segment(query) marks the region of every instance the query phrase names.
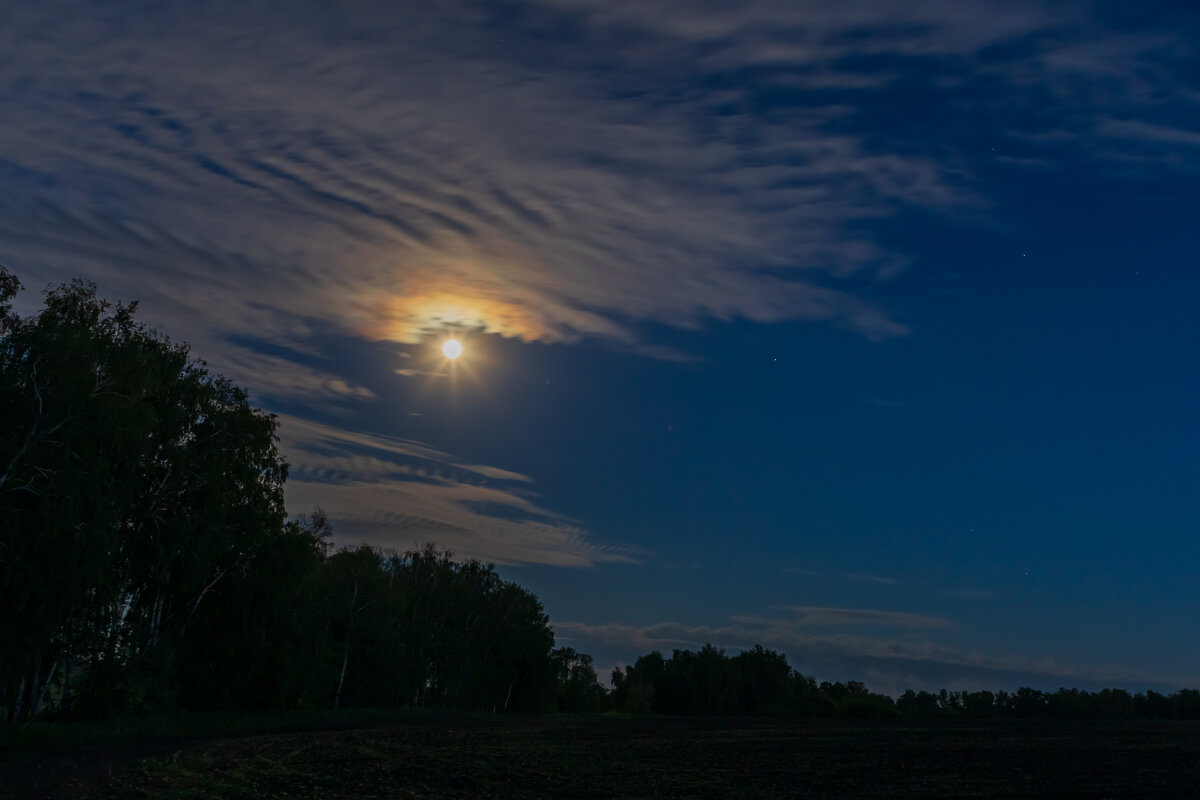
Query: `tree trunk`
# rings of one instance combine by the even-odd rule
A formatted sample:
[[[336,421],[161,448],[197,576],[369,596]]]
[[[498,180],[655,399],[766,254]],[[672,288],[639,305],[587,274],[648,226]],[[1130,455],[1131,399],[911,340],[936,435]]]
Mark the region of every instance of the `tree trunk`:
[[[219,571],[215,578],[206,586],[205,586],[194,600],[181,628],[179,634],[179,638],[182,639],[200,604],[204,598],[226,574],[230,568],[226,568]],[[240,559],[232,566],[235,566],[240,563]]]
[[[68,655],[64,672],[64,680],[63,693],[60,702],[60,712],[65,713],[70,713],[72,695],[71,694],[74,669],[74,658]]]
[[[352,634],[357,598],[359,590],[358,584],[356,581],[353,586],[353,591],[349,619],[347,626],[347,636],[346,651],[344,657],[334,701],[333,706],[334,710],[339,709],[350,652],[352,645]]]
[[[344,657],[334,701],[333,707],[336,711],[339,707],[350,653],[350,644],[347,643],[346,651]]]
[[[30,719],[32,721],[36,719],[40,712],[44,703],[46,694],[55,674],[59,662],[56,660],[52,663],[45,681],[41,684],[41,688],[36,701],[31,710]]]
[[[12,711],[11,722],[15,724],[21,721],[22,708],[27,680],[27,676],[23,676],[19,685],[17,694]]]
[[[157,644],[165,603],[161,589],[157,594],[152,609],[147,649],[154,649]]]

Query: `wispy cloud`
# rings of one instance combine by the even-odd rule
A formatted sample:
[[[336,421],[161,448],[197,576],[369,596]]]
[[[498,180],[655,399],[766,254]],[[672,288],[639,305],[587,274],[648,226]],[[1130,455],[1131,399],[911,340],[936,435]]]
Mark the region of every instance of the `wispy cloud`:
[[[808,606],[792,606],[784,608],[797,614],[795,624],[803,626],[869,626],[895,628],[937,628],[944,629],[953,627],[953,622],[945,618],[912,613],[867,609],[860,609]]]
[[[897,586],[900,582],[895,578],[862,573],[842,572],[823,572],[815,570],[797,567],[785,567],[782,571],[786,573],[814,577],[824,577],[835,576],[847,580],[867,582],[888,586]]]
[[[849,275],[893,276],[911,256],[885,246],[870,226],[907,208],[956,215],[987,202],[974,176],[986,158],[928,114],[887,115],[893,84],[919,88],[927,110],[967,109],[996,119],[995,136],[1024,144],[1005,158],[1039,157],[1033,137],[1082,145],[1071,156],[1174,158],[1196,138],[1171,112],[1198,102],[1163,53],[1185,54],[1189,37],[1179,26],[1116,36],[1083,4],[940,2],[829,4],[772,0],[694,5],[590,0],[546,0],[515,5],[507,17],[482,2],[433,4],[292,4],[284,15],[222,2],[201,16],[169,3],[129,2],[81,14],[73,4],[51,2],[10,8],[0,29],[0,109],[7,123],[0,130],[0,256],[33,282],[81,273],[99,279],[112,294],[145,296],[149,312],[194,341],[210,330],[255,332],[276,322],[244,298],[269,297],[288,310],[362,336],[410,341],[446,322],[539,340],[608,339],[648,354],[680,355],[641,339],[639,319],[686,327],[727,319],[827,321],[877,339],[904,335],[907,323],[857,294]]]
[[[843,577],[853,580],[862,581],[889,586],[894,586],[898,585],[899,581],[893,578],[875,575],[855,573],[843,573]]]
[[[255,393],[260,396],[280,396],[287,397],[301,395],[311,401],[320,400],[372,399],[376,395],[365,386],[353,384],[338,376],[323,370],[303,365],[297,361],[269,355],[242,347],[219,348],[209,361],[211,368],[222,373],[253,376],[252,383]]]
[[[411,341],[441,324],[471,326],[528,339],[567,340],[593,335],[643,347],[623,318],[692,326],[707,318],[826,319],[880,338],[906,331],[879,309],[805,274],[846,273],[888,258],[841,223],[883,210],[858,188],[843,192],[828,182],[841,174],[866,188],[897,178],[903,187],[937,182],[934,166],[863,153],[853,138],[818,131],[840,112],[817,108],[805,113],[808,143],[764,142],[759,155],[739,154],[723,134],[699,138],[687,118],[704,108],[654,108],[642,100],[616,98],[598,73],[566,62],[550,73],[489,47],[469,21],[475,8],[374,13],[371,28],[389,31],[388,37],[363,36],[348,9],[342,36],[301,8],[285,21],[234,11],[188,22],[154,3],[133,12],[82,20],[52,5],[6,25],[7,77],[22,88],[9,95],[2,149],[21,158],[3,163],[6,182],[24,189],[9,193],[2,235],[20,271],[57,278],[55,260],[120,287],[140,287],[148,272],[165,279],[163,305],[185,303],[199,288],[211,301],[174,320],[245,330],[264,313],[243,300],[268,293],[299,314],[321,318],[363,336]],[[770,168],[770,147],[799,147]]]
[[[538,505],[530,496],[530,477],[501,468],[460,462],[448,454],[414,441],[366,433],[355,433],[295,417],[280,417],[281,448],[292,464],[291,476],[286,486],[289,508],[300,510],[320,506],[328,511],[342,544],[361,542],[404,550],[432,540],[462,556],[509,564],[522,563],[587,566],[602,562],[634,562],[639,552],[636,548],[603,546],[592,540],[580,525]]]

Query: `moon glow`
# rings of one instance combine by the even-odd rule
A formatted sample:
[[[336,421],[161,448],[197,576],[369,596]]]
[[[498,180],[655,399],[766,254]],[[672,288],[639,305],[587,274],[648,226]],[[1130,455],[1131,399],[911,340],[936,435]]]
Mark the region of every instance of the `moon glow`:
[[[453,360],[458,358],[463,352],[462,344],[457,339],[447,339],[442,346],[442,351],[446,358]]]

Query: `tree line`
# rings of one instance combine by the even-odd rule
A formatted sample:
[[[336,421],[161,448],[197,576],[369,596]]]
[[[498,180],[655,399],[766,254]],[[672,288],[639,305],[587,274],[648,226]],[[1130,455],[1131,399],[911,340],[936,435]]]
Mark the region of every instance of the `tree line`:
[[[1026,719],[1200,719],[1200,690],[1186,689],[1167,695],[1152,690],[1134,694],[1122,689],[1085,690],[1061,688],[1053,693],[1026,687],[1013,691],[906,691],[897,698],[871,691],[862,682],[820,682],[791,668],[784,655],[757,645],[732,657],[709,644],[697,651],[675,649],[669,658],[656,651],[638,658],[634,665],[613,670],[611,691],[598,698],[595,707],[627,712],[692,715],[1015,718]]]
[[[21,284],[0,266],[0,715],[11,725],[46,716],[64,719],[185,710],[233,710],[360,706],[531,712],[618,712],[684,715],[922,716],[1200,719],[1200,692],[1130,694],[1124,691],[908,692],[894,700],[857,682],[821,683],[790,668],[784,655],[759,646],[730,657],[715,647],[648,654],[611,674],[611,690],[600,685],[591,656],[557,645],[548,618],[534,593],[500,578],[491,564],[456,559],[432,544],[403,553],[331,546],[332,527],[321,511],[289,520],[282,498],[288,467],[278,451],[277,419],[250,405],[246,391],[211,371],[187,349],[135,321],[136,304],[111,304],[97,297],[94,286],[78,281],[49,288],[42,310],[24,318],[11,308]]]

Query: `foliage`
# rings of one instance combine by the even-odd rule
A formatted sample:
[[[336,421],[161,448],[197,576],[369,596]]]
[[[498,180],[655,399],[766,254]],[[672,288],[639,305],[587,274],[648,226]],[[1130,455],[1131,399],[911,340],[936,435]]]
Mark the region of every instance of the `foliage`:
[[[554,680],[551,685],[555,687],[555,697],[549,706],[555,710],[570,712],[593,712],[602,710],[607,703],[607,692],[599,685],[591,656],[586,654],[576,652],[573,648],[565,647],[554,650],[551,655]]]
[[[212,591],[232,573],[246,568],[284,517],[282,486],[287,467],[277,453],[274,418],[250,407],[245,392],[190,358],[188,351],[134,321],[135,305],[112,305],[97,298],[94,287],[78,282],[50,289],[41,314],[22,319],[10,311],[17,284],[4,272],[0,337],[0,603],[11,621],[0,628],[0,703],[13,721],[34,717],[54,688],[59,706],[69,710],[73,701],[94,712],[168,702],[172,650]]]
[[[428,546],[402,554],[384,554],[366,547],[338,552],[324,564],[320,577],[322,601],[331,636],[324,645],[339,679],[328,687],[334,705],[427,707],[482,711],[511,710],[540,711],[544,682],[551,677],[552,632],[538,598],[517,585],[500,580],[493,566],[475,561],[455,562],[451,553]]]
[[[817,685],[815,680],[791,669],[783,655],[757,645],[732,657],[709,644],[698,651],[674,650],[669,660],[656,651],[638,659],[635,665],[613,671],[612,705],[615,709],[628,712],[692,715],[784,716],[821,716],[835,714],[858,716],[890,716],[897,713],[891,698],[868,691],[863,684],[856,682]]]

